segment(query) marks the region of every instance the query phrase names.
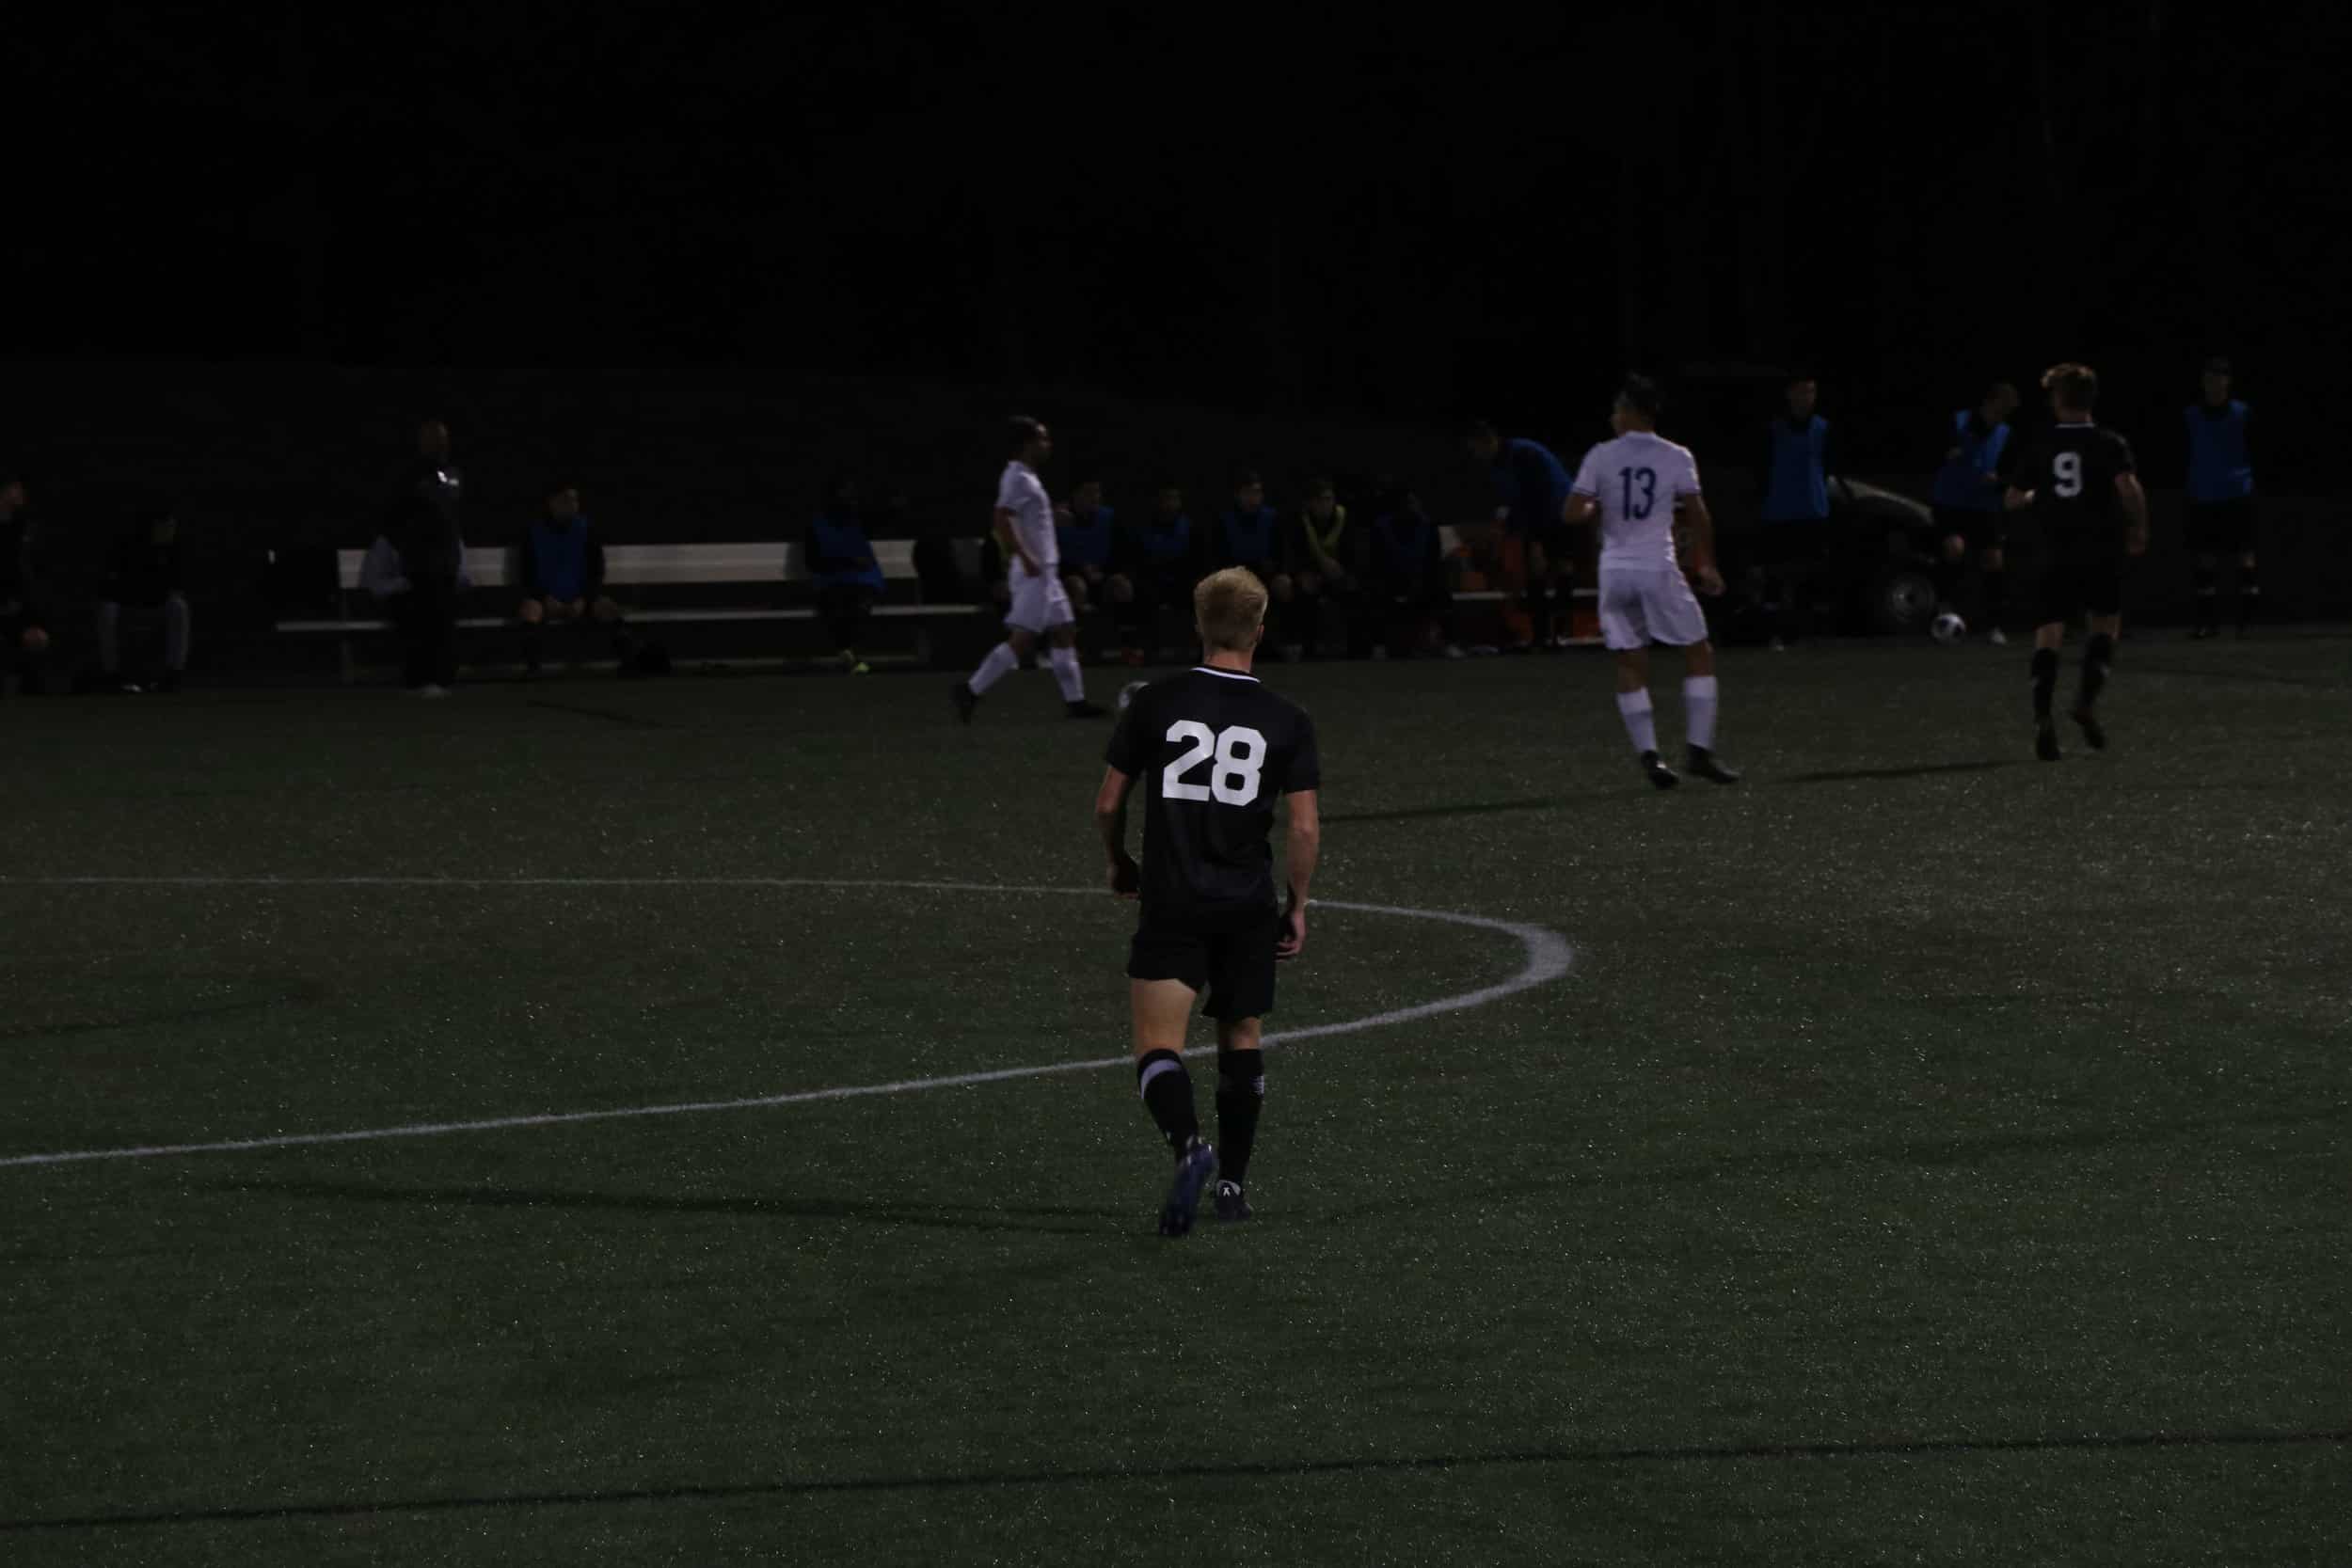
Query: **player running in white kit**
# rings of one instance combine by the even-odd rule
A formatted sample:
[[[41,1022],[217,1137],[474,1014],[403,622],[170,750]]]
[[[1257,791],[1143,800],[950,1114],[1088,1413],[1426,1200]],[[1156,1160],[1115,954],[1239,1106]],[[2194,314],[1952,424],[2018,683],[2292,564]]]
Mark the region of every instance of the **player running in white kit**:
[[[1563,515],[1569,524],[1599,522],[1602,533],[1598,577],[1599,615],[1604,641],[1615,659],[1619,710],[1647,779],[1659,789],[1673,788],[1680,780],[1659,757],[1647,675],[1648,648],[1652,641],[1680,647],[1686,652],[1685,696],[1689,771],[1721,784],[1737,784],[1739,777],[1711,752],[1718,689],[1706,617],[1677,558],[1674,531],[1678,509],[1692,530],[1692,568],[1704,592],[1720,595],[1724,586],[1713,560],[1713,531],[1692,452],[1656,435],[1661,393],[1647,377],[1629,376],[1615,399],[1612,421],[1617,436],[1592,449],[1583,459]]]
[[[1106,710],[1086,700],[1077,651],[1075,617],[1059,572],[1058,541],[1050,501],[1036,470],[1052,453],[1052,440],[1047,427],[1031,418],[1014,418],[1010,424],[1011,456],[1000,479],[993,516],[996,537],[1011,557],[1007,577],[1011,596],[1005,641],[992,650],[968,680],[957,684],[950,694],[959,718],[968,724],[982,694],[1032,651],[1041,636],[1049,642],[1049,663],[1072,718],[1101,718]]]

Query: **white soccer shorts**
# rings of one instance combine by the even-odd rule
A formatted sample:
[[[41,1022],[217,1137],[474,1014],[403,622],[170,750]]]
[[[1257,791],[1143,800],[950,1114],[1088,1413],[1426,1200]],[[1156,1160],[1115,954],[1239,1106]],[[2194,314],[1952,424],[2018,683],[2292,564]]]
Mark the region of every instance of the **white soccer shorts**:
[[[1653,641],[1685,647],[1708,640],[1708,631],[1703,610],[1681,570],[1673,566],[1613,568],[1604,566],[1599,576],[1598,612],[1606,647],[1620,651],[1645,648]]]
[[[1041,578],[1031,577],[1016,560],[1008,575],[1012,599],[1004,624],[1040,636],[1076,620],[1071,602],[1057,573]]]

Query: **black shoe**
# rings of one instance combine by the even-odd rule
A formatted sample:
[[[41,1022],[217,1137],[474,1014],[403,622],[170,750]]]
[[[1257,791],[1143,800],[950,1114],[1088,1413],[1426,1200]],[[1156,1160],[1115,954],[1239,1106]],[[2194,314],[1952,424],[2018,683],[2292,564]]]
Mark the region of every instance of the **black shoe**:
[[[1108,710],[1099,705],[1082,699],[1066,704],[1067,717],[1073,719],[1093,719],[1106,716]]]
[[[2079,728],[2088,746],[2094,751],[2103,751],[2106,744],[2106,732],[2088,705],[2074,708],[2070,716]]]
[[[1640,765],[1649,782],[1658,789],[1668,790],[1676,788],[1679,782],[1678,776],[1661,760],[1658,753],[1653,751],[1641,753]]]
[[[1727,785],[1739,784],[1741,774],[1723,765],[1708,749],[1692,745],[1688,750],[1686,763],[1687,772],[1718,784]]]
[[[2211,639],[2217,636],[2217,627],[2200,626],[2189,634],[2192,641],[2199,641]]]
[[[1219,1180],[1216,1185],[1214,1200],[1216,1217],[1222,1222],[1239,1222],[1250,1220],[1254,1214],[1247,1199],[1244,1187],[1231,1180]]]
[[[2038,724],[2035,749],[2038,758],[2044,762],[2056,762],[2063,759],[2054,724],[2045,720]]]
[[[1159,1235],[1177,1238],[1190,1234],[1201,1192],[1215,1171],[1215,1151],[1206,1140],[1195,1134],[1177,1157],[1175,1179],[1165,1202],[1159,1218]]]
[[[156,678],[147,689],[151,693],[168,695],[179,693],[182,686],[182,676],[176,672],[167,671]]]
[[[973,691],[967,682],[959,681],[950,691],[951,699],[958,720],[964,724],[969,724],[980,701],[978,694]]]

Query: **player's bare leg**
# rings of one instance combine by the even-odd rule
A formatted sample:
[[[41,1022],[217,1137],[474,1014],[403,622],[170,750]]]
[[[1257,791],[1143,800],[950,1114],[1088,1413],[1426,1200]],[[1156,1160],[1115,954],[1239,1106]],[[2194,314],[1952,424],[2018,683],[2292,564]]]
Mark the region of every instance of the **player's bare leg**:
[[[972,675],[951,689],[951,698],[960,720],[968,724],[981,698],[987,690],[1006,674],[1019,668],[1021,660],[1028,656],[1036,646],[1036,635],[1023,627],[1008,627],[1005,640],[989,653]]]
[[[1239,1222],[1253,1217],[1244,1186],[1265,1091],[1260,1020],[1220,1021],[1217,1029],[1218,1085],[1216,1099],[1222,1173],[1215,1193],[1215,1212],[1219,1221]]]
[[[1739,784],[1741,775],[1723,764],[1712,752],[1718,699],[1714,654],[1710,641],[1702,641],[1685,648],[1686,671],[1684,685],[1687,744],[1686,771],[1715,784],[1726,785]]]
[[[1200,1134],[1194,1093],[1182,1055],[1188,1022],[1198,993],[1180,980],[1131,980],[1131,998],[1138,1093],[1175,1159],[1176,1172],[1160,1214],[1159,1233],[1175,1238],[1189,1234],[1201,1193],[1216,1168],[1216,1152]]]
[[[1066,705],[1068,715],[1073,718],[1092,718],[1104,716],[1107,710],[1086,700],[1083,677],[1076,647],[1077,626],[1073,622],[1052,628],[1047,634],[1050,644],[1048,660]]]
[[[2033,699],[2036,732],[2036,754],[2042,761],[2053,762],[2062,759],[2052,715],[2052,703],[2058,672],[2059,651],[2063,643],[2064,623],[2053,622],[2037,626],[2034,636],[2035,650],[2032,657]]]
[[[1614,650],[1613,656],[1619,713],[1639,757],[1639,764],[1649,782],[1659,789],[1672,789],[1679,784],[1678,776],[1661,760],[1657,748],[1654,711],[1647,685],[1648,654],[1646,648]]]
[[[2095,714],[2095,703],[2106,683],[2121,625],[2121,615],[2090,616],[2090,632],[2082,660],[2078,696],[2070,715],[2092,751],[2106,749],[2106,736]]]

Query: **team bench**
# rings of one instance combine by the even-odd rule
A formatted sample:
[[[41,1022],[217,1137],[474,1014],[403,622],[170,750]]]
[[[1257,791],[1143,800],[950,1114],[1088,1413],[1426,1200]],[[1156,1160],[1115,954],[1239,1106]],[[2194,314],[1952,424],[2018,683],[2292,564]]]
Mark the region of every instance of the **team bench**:
[[[607,590],[653,587],[707,589],[729,585],[809,584],[798,542],[609,546],[604,549]],[[372,610],[358,610],[364,549],[337,551],[338,614],[327,618],[278,620],[274,626],[280,635],[336,637],[344,680],[353,678],[352,638],[392,629],[393,623]],[[627,617],[631,626],[811,621],[817,612],[813,605],[748,606],[709,604],[630,609]],[[509,547],[469,546],[463,575],[471,591],[514,589],[519,551]],[[874,617],[920,623],[970,618],[976,611],[970,603],[928,604],[882,602],[872,608]],[[911,540],[874,541],[874,557],[887,582],[913,582],[916,578]],[[513,627],[512,593],[506,614],[461,616],[458,626],[469,631]],[[958,542],[959,565],[968,574],[977,566],[977,544]]]
[[[722,544],[611,545],[605,547],[607,588],[709,589],[739,585],[808,584],[809,579],[797,541]],[[337,613],[330,617],[278,620],[274,628],[283,636],[336,638],[343,679],[353,676],[352,639],[392,629],[391,621],[358,605],[364,549],[337,551]],[[740,606],[711,604],[629,609],[631,626],[811,621],[817,616],[813,605]],[[510,547],[472,546],[466,550],[465,576],[473,590],[509,590],[515,585],[517,551]],[[876,618],[925,624],[970,619],[977,611],[971,603],[884,602],[871,610]],[[879,540],[873,546],[876,562],[888,583],[912,583],[915,578],[912,540]],[[462,630],[495,630],[514,625],[511,607],[505,614],[464,616],[458,624]],[[978,543],[967,540],[957,543],[959,567],[968,579],[977,573]],[[1499,604],[1505,596],[1502,591],[1480,588],[1455,594],[1458,604]],[[1451,526],[1441,529],[1441,546],[1450,556],[1460,541]],[[1591,589],[1576,590],[1580,610],[1590,602]]]

